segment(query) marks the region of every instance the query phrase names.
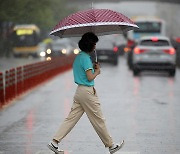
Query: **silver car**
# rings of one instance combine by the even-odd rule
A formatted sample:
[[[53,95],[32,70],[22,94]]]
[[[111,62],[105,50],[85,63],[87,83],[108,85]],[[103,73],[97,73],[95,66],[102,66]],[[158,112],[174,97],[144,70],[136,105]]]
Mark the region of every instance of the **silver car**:
[[[168,71],[168,72],[170,76],[174,76],[175,75],[176,67],[176,52],[172,45],[171,44],[170,39],[164,36],[145,36],[147,37],[142,37],[139,41],[137,45],[133,50],[133,56],[132,60],[133,66],[133,73],[134,75],[138,75],[142,70],[156,70],[160,71],[160,70],[164,71]]]

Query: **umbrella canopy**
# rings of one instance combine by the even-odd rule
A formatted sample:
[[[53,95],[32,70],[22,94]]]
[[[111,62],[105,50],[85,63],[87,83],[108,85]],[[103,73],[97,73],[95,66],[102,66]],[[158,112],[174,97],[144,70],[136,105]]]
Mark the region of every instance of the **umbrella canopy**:
[[[133,23],[129,18],[118,12],[112,10],[104,9],[88,9],[90,10],[80,11],[78,12],[70,15],[59,22],[50,33],[50,35],[53,35],[58,36],[62,38],[67,37],[77,37],[81,36],[85,33],[88,32],[92,32],[96,34],[97,35],[103,35],[112,34],[123,33],[138,27],[138,26]]]

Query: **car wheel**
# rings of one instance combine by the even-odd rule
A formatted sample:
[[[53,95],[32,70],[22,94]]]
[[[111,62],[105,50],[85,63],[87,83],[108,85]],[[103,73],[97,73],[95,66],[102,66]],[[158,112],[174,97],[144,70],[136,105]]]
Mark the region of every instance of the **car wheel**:
[[[177,70],[173,69],[169,71],[169,75],[172,77],[174,77],[176,72],[176,71]]]
[[[133,68],[132,60],[134,60],[132,58],[133,54],[132,56],[132,52],[131,50],[128,54],[128,65],[130,70],[134,69]]]
[[[113,63],[116,67],[118,64],[118,59],[115,59],[113,62]]]
[[[136,68],[133,68],[133,74],[134,76],[138,76],[140,72],[140,70]]]

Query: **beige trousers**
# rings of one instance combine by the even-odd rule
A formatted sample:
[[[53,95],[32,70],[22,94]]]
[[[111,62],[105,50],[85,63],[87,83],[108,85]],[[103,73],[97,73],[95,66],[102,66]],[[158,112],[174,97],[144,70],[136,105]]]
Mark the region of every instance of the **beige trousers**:
[[[105,120],[102,113],[100,103],[99,101],[95,90],[94,87],[80,86],[78,86],[74,97],[74,101],[70,112],[68,116],[64,121],[55,135],[53,139],[54,139],[60,142],[72,129],[79,120],[85,111],[89,119],[95,130],[106,147],[110,147],[114,144],[113,143],[112,139],[108,132],[105,124]]]

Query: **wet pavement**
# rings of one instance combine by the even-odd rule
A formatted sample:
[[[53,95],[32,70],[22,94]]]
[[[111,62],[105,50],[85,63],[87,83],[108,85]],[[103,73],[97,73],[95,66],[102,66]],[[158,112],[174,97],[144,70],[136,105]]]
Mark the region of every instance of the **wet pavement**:
[[[123,138],[125,141],[125,145],[121,151],[117,152],[117,154],[179,154],[180,152],[180,97],[180,70],[178,70],[175,78],[168,77],[167,73],[161,73],[147,72],[143,73],[138,77],[133,77],[133,75],[126,65],[125,59],[121,57],[119,65],[115,67],[108,64],[102,64],[101,75],[95,80],[98,95],[102,105],[102,109],[107,122],[107,126],[115,142],[121,141]],[[60,124],[67,115],[70,110],[74,93],[75,93],[76,86],[73,82],[73,78],[72,71],[69,71],[56,77],[50,81],[30,91],[23,96],[17,99],[9,106],[0,112],[0,154],[49,154],[53,153],[46,146],[58,128]],[[85,114],[71,132],[65,138],[60,145],[65,150],[65,154],[107,154],[108,151],[104,147],[87,118]]]

